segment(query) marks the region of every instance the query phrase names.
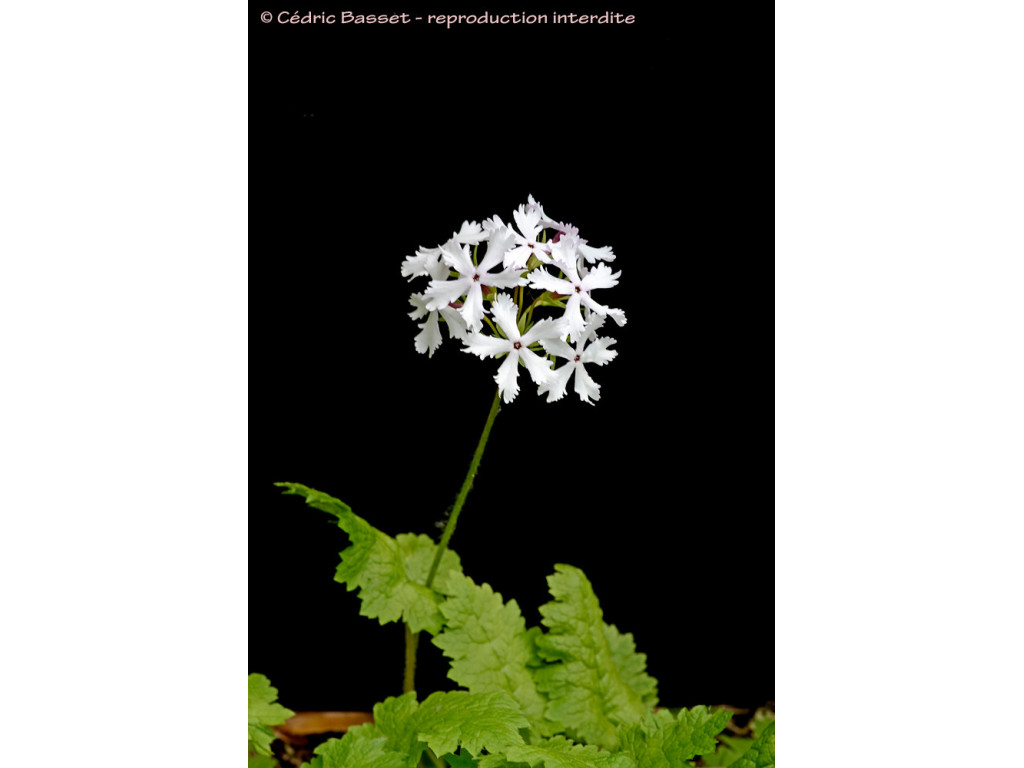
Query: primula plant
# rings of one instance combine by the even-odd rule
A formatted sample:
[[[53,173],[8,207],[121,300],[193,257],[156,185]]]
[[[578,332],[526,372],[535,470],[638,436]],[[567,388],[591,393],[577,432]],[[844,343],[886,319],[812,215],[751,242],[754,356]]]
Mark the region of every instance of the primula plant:
[[[747,740],[722,736],[731,713],[702,707],[673,710],[658,707],[657,686],[632,636],[607,623],[590,582],[579,568],[557,563],[547,581],[552,600],[540,607],[541,625],[528,627],[518,605],[467,575],[449,543],[479,467],[497,412],[518,397],[522,372],[550,403],[566,396],[570,378],[580,399],[594,405],[601,391],[586,366],[601,366],[616,358],[605,328],[626,323],[625,312],[598,301],[621,277],[608,266],[616,258],[610,247],[591,247],[574,226],[554,221],[531,196],[506,225],[496,216],[479,223],[467,221],[443,245],[419,249],[402,264],[402,275],[426,283],[410,299],[419,330],[414,349],[432,356],[447,336],[470,354],[500,360],[494,378],[498,390],[439,542],[423,534],[388,535],[370,524],[339,499],[297,483],[277,483],[285,492],[332,516],[349,539],[334,578],[359,595],[361,615],[386,623],[403,621],[406,635],[404,691],[375,705],[372,723],[350,728],[344,737],[327,740],[317,748],[308,768],[672,768],[695,764],[761,768],[774,767],[774,720],[759,719]],[[273,728],[293,713],[276,703],[277,692],[263,675],[249,676],[249,760],[270,761]],[[416,658],[422,634],[450,661],[449,677],[460,689],[420,696],[415,687]]]

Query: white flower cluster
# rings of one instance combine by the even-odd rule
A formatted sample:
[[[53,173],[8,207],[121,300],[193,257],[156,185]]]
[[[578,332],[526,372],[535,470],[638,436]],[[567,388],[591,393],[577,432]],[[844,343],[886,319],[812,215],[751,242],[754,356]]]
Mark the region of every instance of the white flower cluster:
[[[600,387],[588,374],[586,364],[604,365],[618,354],[609,348],[616,340],[597,336],[609,316],[620,326],[626,323],[625,313],[597,302],[591,292],[616,286],[621,272],[613,273],[608,263],[616,258],[610,247],[595,248],[579,237],[577,227],[550,219],[532,196],[513,213],[514,224],[505,225],[497,215],[480,223],[465,221],[447,242],[434,248],[420,248],[402,264],[402,274],[411,280],[422,276],[430,279],[425,291],[411,295],[412,319],[421,321],[415,341],[416,351],[432,355],[442,342],[441,324],[447,324],[450,337],[464,343],[464,350],[480,357],[505,357],[495,376],[503,401],[511,402],[519,392],[519,366],[523,365],[549,402],[563,398],[570,378],[575,374],[574,389],[585,403],[598,401]],[[554,317],[535,318],[535,312],[553,310]],[[484,254],[478,261],[477,252],[485,244]],[[566,362],[554,368],[560,358]]]

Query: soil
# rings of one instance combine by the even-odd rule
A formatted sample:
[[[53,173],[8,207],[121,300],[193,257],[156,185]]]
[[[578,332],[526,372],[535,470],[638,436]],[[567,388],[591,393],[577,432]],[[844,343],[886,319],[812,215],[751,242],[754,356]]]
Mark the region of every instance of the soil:
[[[372,712],[343,712],[327,711],[323,712],[298,712],[282,725],[273,728],[279,739],[273,743],[273,751],[283,768],[297,768],[313,758],[315,748],[330,738],[340,738],[350,727],[373,722]],[[773,700],[755,710],[724,705],[714,707],[732,712],[733,716],[723,735],[733,737],[751,737],[750,722],[757,711],[765,710],[774,714],[775,704]],[[702,765],[702,761],[698,758],[696,765]]]
[[[279,740],[274,742],[273,751],[283,768],[291,766],[297,768],[304,762],[308,762],[313,758],[315,748],[330,738],[340,738],[350,727],[373,722],[372,712],[349,712],[323,711],[321,712],[298,712],[283,724],[273,729]]]

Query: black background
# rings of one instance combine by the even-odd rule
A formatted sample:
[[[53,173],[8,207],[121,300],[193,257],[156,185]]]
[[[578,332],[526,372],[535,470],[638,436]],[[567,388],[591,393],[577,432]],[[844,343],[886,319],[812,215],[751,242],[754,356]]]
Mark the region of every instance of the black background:
[[[385,533],[431,532],[454,499],[490,405],[497,362],[478,360],[447,340],[431,360],[414,352],[408,297],[414,288],[399,274],[403,257],[446,240],[462,221],[510,214],[531,192],[554,218],[572,222],[593,245],[613,245],[621,284],[598,298],[628,314],[626,327],[609,326],[620,356],[592,373],[602,387],[600,403],[588,407],[571,392],[548,405],[522,377],[520,397],[502,409],[452,544],[469,576],[518,601],[530,625],[547,596],[545,577],[559,561],[576,565],[589,574],[609,622],[634,635],[666,706],[713,704],[756,706],[774,698],[773,549],[767,443],[753,409],[762,398],[760,332],[768,326],[765,275],[757,285],[753,203],[742,79],[725,72],[729,44],[706,46],[715,29],[684,24],[680,15],[619,4],[534,6],[540,11],[635,13],[633,26],[282,26],[259,21],[263,10],[443,13],[528,10],[526,4],[465,6],[439,3],[309,8],[253,4],[250,34],[252,372],[249,541],[250,670],[267,674],[291,709],[365,709],[401,688],[403,629],[358,616],[358,598],[332,579],[346,537],[328,516],[273,488],[275,480],[300,482],[338,496]],[[419,691],[450,687],[441,653],[426,641],[420,647]]]

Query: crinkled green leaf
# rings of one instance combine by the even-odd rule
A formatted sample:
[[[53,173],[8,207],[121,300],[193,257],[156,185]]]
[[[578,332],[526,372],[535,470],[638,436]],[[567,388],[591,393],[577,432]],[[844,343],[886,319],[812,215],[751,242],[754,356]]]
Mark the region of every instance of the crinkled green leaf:
[[[528,632],[518,606],[514,599],[507,602],[487,584],[477,585],[468,577],[460,574],[451,574],[446,585],[447,598],[440,606],[445,619],[443,631],[431,640],[452,660],[448,677],[473,693],[503,691],[512,695],[539,735],[551,735],[556,729],[544,716],[546,701],[538,691],[530,668],[540,664],[534,645],[534,632]]]
[[[741,758],[732,764],[732,768],[775,768],[775,725],[774,721],[767,726]]]
[[[275,757],[260,755],[257,755],[248,757],[248,768],[279,768],[278,762]]]
[[[476,755],[485,749],[490,752],[500,751],[524,742],[519,730],[530,726],[514,700],[506,693],[499,691],[484,693],[471,693],[464,691],[434,692],[421,704],[414,720],[418,735],[437,754],[455,751],[460,745],[470,753]]]
[[[678,768],[695,756],[713,753],[716,748],[716,737],[726,726],[731,716],[729,712],[722,710],[711,712],[705,707],[699,706],[689,710],[681,710],[676,717],[666,710],[646,714],[638,722],[620,727],[619,732],[619,744],[621,751],[632,757],[638,768]]]
[[[652,710],[657,703],[657,681],[646,673],[646,655],[642,653],[637,653],[635,643],[631,633],[621,634],[614,625],[603,624],[604,632],[612,654],[612,659],[627,685],[640,695],[644,703]]]
[[[270,746],[276,737],[270,726],[282,724],[295,713],[276,702],[278,693],[267,677],[261,674],[249,674],[248,679],[248,733],[249,749],[259,755],[268,756],[272,754]]]
[[[592,745],[579,745],[560,736],[537,743],[509,748],[505,753],[485,756],[480,759],[480,768],[520,768],[525,766],[536,768],[541,765],[545,768],[636,768],[629,756],[620,753],[607,751]]]
[[[340,739],[329,739],[314,750],[317,756],[311,764],[311,768],[405,768],[406,762],[402,755],[387,748],[387,738],[381,737],[372,739],[366,738],[351,738],[347,735]]]
[[[551,720],[564,724],[568,733],[591,744],[612,748],[618,744],[617,726],[637,721],[656,704],[654,680],[644,673],[645,657],[634,652],[632,638],[604,624],[601,608],[590,583],[580,569],[559,563],[555,573],[548,577],[549,588],[555,600],[541,607],[542,621],[548,628],[548,632],[537,637],[536,644],[539,656],[550,663],[534,671],[538,690],[550,699],[545,714]]]
[[[303,496],[309,505],[335,516],[339,525],[349,536],[352,544],[342,552],[335,578],[351,591],[357,589],[361,604],[360,614],[384,623],[405,620],[413,632],[425,631],[434,634],[441,630],[443,618],[438,608],[443,596],[424,586],[438,545],[425,535],[402,534],[393,539],[353,513],[348,505],[333,497],[297,483],[275,483],[286,489],[283,493]],[[462,573],[458,556],[448,549],[442,557],[435,583],[439,587],[450,572]]]
[[[403,756],[406,768],[416,768],[425,745],[418,737],[416,729],[412,723],[419,706],[414,692],[409,692],[400,696],[392,697],[376,704],[373,709],[374,722],[350,728],[345,738],[358,738],[375,739],[385,736],[387,748]]]
[[[388,698],[374,706],[374,724],[351,729],[345,738],[355,734],[357,738],[385,736],[387,748],[407,757],[407,765],[415,766],[424,748],[429,747],[436,754],[455,753],[461,744],[464,751],[474,755],[484,750],[495,752],[524,742],[519,730],[530,726],[514,700],[505,692],[471,693],[464,690],[432,693],[421,704],[417,704],[414,691]]]

